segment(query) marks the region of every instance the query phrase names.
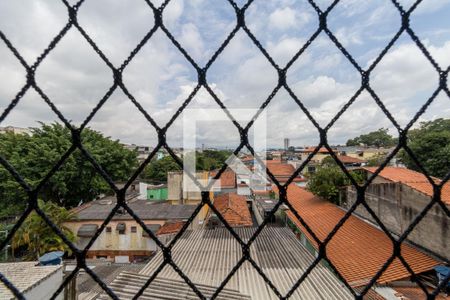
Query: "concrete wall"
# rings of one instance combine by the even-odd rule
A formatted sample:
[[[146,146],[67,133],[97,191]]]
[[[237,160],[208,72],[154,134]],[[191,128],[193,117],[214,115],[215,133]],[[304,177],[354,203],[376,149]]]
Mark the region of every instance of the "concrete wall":
[[[425,195],[403,184],[398,183],[386,182],[386,180],[375,178],[375,181],[368,188],[366,194],[366,201],[370,207],[391,232],[397,235],[401,235],[431,200],[431,197]],[[417,225],[407,238],[409,241],[422,247],[440,256],[450,260],[450,221],[440,206],[434,205]],[[346,202],[341,205],[348,209],[354,202],[356,198],[356,194],[353,187],[348,187],[347,192]],[[373,219],[364,207],[358,206],[355,212],[358,215],[373,222]]]

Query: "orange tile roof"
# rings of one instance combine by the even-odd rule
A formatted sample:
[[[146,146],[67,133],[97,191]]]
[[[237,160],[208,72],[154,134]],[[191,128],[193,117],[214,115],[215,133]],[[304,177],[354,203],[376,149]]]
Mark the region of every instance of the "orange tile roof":
[[[214,197],[214,205],[231,227],[253,226],[252,218],[249,209],[247,205],[246,197],[232,193],[228,193],[226,194],[221,194]]]
[[[303,149],[302,152],[309,153],[314,152],[314,150],[318,147],[307,147]],[[324,147],[321,147],[318,151],[317,153],[329,153],[328,149]],[[333,148],[332,150],[334,151]]]
[[[402,183],[428,196],[433,197],[433,187],[428,180],[424,174],[406,168],[394,167],[386,167],[377,175],[393,182],[397,182]],[[447,182],[443,187],[441,191],[441,198],[444,203],[450,205],[450,182]],[[374,173],[377,169],[377,167],[366,167],[362,168],[372,173]],[[441,183],[441,180],[433,177],[432,179],[437,183]]]
[[[391,255],[393,248],[390,239],[380,230],[357,217],[351,215],[327,245],[326,249],[328,258],[347,281],[353,286],[360,286],[366,284],[377,272]],[[314,195],[308,191],[291,183],[288,189],[288,199],[298,213],[305,221],[322,242],[344,215],[345,211],[337,206],[321,198]],[[430,270],[439,263],[427,255],[408,245],[404,244],[401,248],[402,255],[414,271],[418,273]],[[384,283],[406,278],[410,275],[397,257],[377,281],[379,283]],[[287,211],[288,216],[306,235],[311,242],[317,246],[313,239],[291,211]]]
[[[285,163],[277,162],[279,163],[267,163],[267,167],[268,169],[275,177],[280,176],[291,176],[293,172],[294,174],[295,169],[293,165]]]
[[[420,287],[393,287],[393,289],[399,293],[395,295],[401,299],[408,300],[421,300],[426,298],[425,294]],[[438,300],[449,300],[450,296],[445,296],[442,294],[438,294],[435,299]],[[430,294],[433,290],[429,290]]]
[[[218,180],[219,180],[221,189],[222,188],[235,188],[236,186],[236,176],[235,172],[230,169],[226,169],[221,175]],[[210,174],[211,178],[214,178],[218,172],[216,169],[215,171],[211,171]]]
[[[345,164],[346,163],[365,163],[366,161],[367,160],[362,160],[357,158],[345,155],[338,155],[337,157],[341,162]]]
[[[156,235],[171,234],[179,232],[181,230],[185,223],[184,221],[181,221],[177,222],[169,222],[165,223],[162,227],[160,227],[156,233]]]

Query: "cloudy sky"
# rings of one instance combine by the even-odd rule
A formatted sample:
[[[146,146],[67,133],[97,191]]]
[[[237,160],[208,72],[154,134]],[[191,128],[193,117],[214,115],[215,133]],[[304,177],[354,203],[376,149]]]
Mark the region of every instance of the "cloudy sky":
[[[113,83],[112,73],[77,30],[72,28],[39,67],[36,73],[36,82],[67,118],[75,125],[81,123]],[[159,29],[127,67],[123,75],[126,86],[147,112],[163,127],[196,86],[197,75],[194,68]],[[286,74],[289,85],[320,125],[325,126],[358,89],[361,81],[359,74],[323,32],[295,62]],[[371,74],[371,85],[400,125],[404,126],[438,86],[438,75],[408,35],[404,33]],[[209,85],[229,109],[248,109],[248,117],[266,99],[277,84],[277,73],[244,32],[240,30],[208,71],[207,78]],[[86,0],[79,10],[79,22],[115,66],[119,66],[132,50],[153,26],[153,13],[143,0]],[[389,0],[343,0],[330,13],[327,25],[363,68],[367,68],[398,30],[400,26],[400,16]],[[284,66],[318,27],[318,16],[306,0],[255,0],[246,13],[247,26],[280,66]],[[234,10],[226,0],[172,0],[163,13],[164,24],[201,67],[207,62],[236,24]],[[0,0],[0,29],[31,65],[67,21],[67,11],[61,2],[44,0]],[[92,120],[88,126],[127,143],[154,145],[156,134],[143,116],[118,88]],[[267,108],[267,146],[283,146],[283,138],[290,138],[292,145],[311,145],[319,143],[317,131],[285,90],[281,88]],[[424,0],[412,16],[411,25],[439,65],[445,70],[450,64],[450,0]],[[368,94],[363,92],[329,132],[329,141],[336,144],[363,133],[386,126],[394,134],[393,126]],[[52,122],[58,118],[36,93],[30,89],[0,126],[37,126],[39,121]],[[0,42],[0,107],[2,111],[25,83],[25,72],[6,46]],[[202,121],[197,131],[197,143],[212,146],[235,146],[239,140],[238,132],[224,115],[217,117],[223,121]],[[421,119],[430,120],[439,117],[450,117],[450,99],[441,93]],[[183,139],[183,119],[195,119],[195,112],[186,110],[168,131],[169,144],[180,147]],[[187,109],[217,109],[218,105],[204,89],[200,89]],[[324,9],[331,1],[322,0],[317,3]],[[402,5],[410,7],[412,0],[402,0]]]

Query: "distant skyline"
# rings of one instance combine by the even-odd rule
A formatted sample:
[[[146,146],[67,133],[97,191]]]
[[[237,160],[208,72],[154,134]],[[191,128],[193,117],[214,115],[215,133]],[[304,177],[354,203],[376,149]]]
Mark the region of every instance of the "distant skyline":
[[[75,125],[80,124],[114,82],[111,71],[73,26],[37,69],[36,82],[66,117]],[[197,78],[195,70],[159,29],[123,72],[124,83],[143,108],[163,127],[195,87]],[[359,88],[361,79],[359,74],[323,32],[292,66],[287,73],[287,83],[321,126],[325,126]],[[439,80],[437,73],[408,35],[404,33],[371,74],[371,86],[401,126],[405,125],[437,87]],[[227,107],[257,109],[268,97],[278,82],[277,74],[267,60],[241,29],[207,72],[207,82]],[[79,11],[79,23],[116,67],[120,64],[153,26],[153,13],[143,0],[97,0],[84,2]],[[363,68],[367,68],[401,26],[401,18],[391,1],[372,1],[342,0],[331,12],[328,19],[329,28]],[[254,0],[246,14],[247,26],[279,65],[284,66],[318,27],[318,16],[307,1],[291,0],[262,1]],[[201,67],[206,63],[234,27],[236,21],[235,12],[226,0],[172,0],[164,10],[163,19],[166,26]],[[60,1],[5,0],[0,2],[0,29],[31,65],[67,22],[67,11]],[[125,143],[153,145],[157,142],[157,135],[145,118],[118,88],[92,120],[90,127]],[[268,126],[268,147],[282,147],[284,138],[289,138],[291,145],[318,145],[319,133],[285,90],[281,88],[267,108]],[[439,65],[445,70],[450,64],[450,0],[424,0],[411,16],[411,26]],[[392,125],[367,92],[363,92],[329,132],[329,144],[344,144],[350,138],[384,127],[396,136]],[[29,90],[0,126],[37,127],[39,122],[53,122],[58,118],[34,91]],[[0,108],[2,112],[26,81],[24,69],[4,44],[0,41]],[[239,133],[230,121],[206,124],[199,129],[197,143],[222,147],[239,144]],[[441,93],[418,122],[443,117],[450,117],[450,99]],[[187,107],[192,108],[219,108],[203,87]],[[168,144],[174,147],[182,146],[182,114],[167,132]],[[324,9],[331,1],[320,0],[318,4]],[[408,7],[414,1],[404,0],[400,3]]]

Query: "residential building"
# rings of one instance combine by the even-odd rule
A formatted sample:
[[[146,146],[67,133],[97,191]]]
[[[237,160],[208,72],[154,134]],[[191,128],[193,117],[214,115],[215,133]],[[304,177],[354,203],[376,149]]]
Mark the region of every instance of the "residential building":
[[[388,229],[393,233],[400,236],[410,225],[418,214],[431,202],[433,194],[433,188],[426,177],[421,173],[406,168],[390,167],[385,167],[373,181],[366,191],[366,201],[369,206]],[[414,229],[407,237],[409,241],[445,259],[450,260],[450,235],[448,229],[448,216],[440,205],[433,205],[420,222],[416,225]],[[348,187],[346,191],[346,201],[341,205],[347,209],[355,202],[356,194],[354,187]],[[450,183],[446,183],[443,187],[441,193],[441,198],[447,208],[450,209]],[[374,221],[372,217],[364,207],[358,207],[355,211],[356,214],[374,223]],[[367,167],[362,169],[366,171],[367,176],[371,176],[377,169],[376,167]],[[436,178],[432,178],[437,184],[441,181]]]
[[[179,239],[171,251],[173,258],[177,265],[206,298],[210,298],[217,288],[236,265],[242,255],[241,245],[226,228],[193,230]],[[277,288],[282,295],[286,294],[298,280],[314,260],[314,256],[305,249],[288,228],[276,227],[267,227],[262,231],[249,249],[252,258]],[[218,299],[278,299],[278,297],[266,283],[263,278],[249,261],[244,261],[227,284],[224,291],[220,293]],[[304,281],[292,294],[291,299],[355,299],[350,292],[327,267],[319,264],[315,267]],[[153,282],[149,285],[144,294],[152,299],[194,299],[199,298],[173,268],[166,267],[158,274]],[[158,268],[164,262],[164,256],[161,250],[142,270],[137,273],[123,272],[108,286],[114,291],[126,295],[133,295],[140,289],[142,285]],[[234,228],[235,232],[244,240],[248,241],[255,232],[256,228]],[[106,295],[99,299],[107,299]]]
[[[185,189],[184,176],[183,171],[175,171],[173,172],[168,172],[167,178],[168,191],[167,201],[172,204],[177,205],[177,204],[192,205],[199,205],[202,199],[200,189],[198,189],[193,182],[187,184],[190,189]],[[207,184],[209,172],[203,171],[196,173],[196,178],[201,181],[202,181],[205,186]],[[198,221],[203,222],[208,212],[208,206],[203,206],[198,215]]]
[[[19,134],[24,134],[31,135],[32,133],[31,129],[29,128],[18,127],[12,126],[7,126],[5,127],[0,127],[0,134],[10,132],[10,133]]]
[[[221,194],[214,197],[213,203],[215,207],[231,227],[244,227],[253,226],[253,223],[246,197],[235,193],[227,193],[225,194]],[[212,227],[223,226],[220,220],[213,211],[210,211],[207,225],[211,228]]]
[[[382,230],[354,215],[350,215],[331,239],[326,247],[326,255],[345,280],[354,288],[363,287],[372,279],[392,255],[393,251],[393,243]],[[324,241],[337,225],[347,212],[342,208],[314,195],[308,191],[291,184],[288,189],[288,200],[303,220],[315,234],[320,241]],[[398,285],[405,287],[418,287],[415,283],[411,282],[411,275],[399,259],[395,258],[392,262],[376,281],[375,292],[379,288],[392,287]],[[401,254],[415,274],[427,274],[434,273],[433,268],[438,265],[439,261],[404,241],[401,247]],[[287,216],[293,226],[299,230],[298,236],[303,245],[317,256],[318,243],[296,217],[292,211],[288,211]]]
[[[123,208],[119,208],[105,229],[95,241],[87,253],[88,258],[104,259],[117,262],[130,262],[142,260],[148,257],[158,249],[156,243],[148,235],[131,215],[128,214]],[[164,201],[160,202],[154,202],[146,200],[139,200],[136,193],[127,199],[127,204],[133,211],[155,235],[159,229],[168,222],[181,221],[186,221],[193,213],[195,209],[195,205],[172,205]],[[75,233],[78,238],[76,243],[79,248],[84,248],[107,217],[116,204],[116,199],[113,197],[105,197],[105,198],[87,203],[73,210],[77,218],[64,224]],[[195,218],[190,227],[195,228],[200,223]]]
[[[167,200],[168,196],[168,188],[167,184],[162,184],[158,185],[148,185],[147,188],[147,200],[155,201],[162,200]]]
[[[8,279],[26,299],[34,299],[39,300],[50,299],[59,286],[63,283],[63,265],[39,265],[39,263],[35,261],[30,261],[27,262],[0,263],[0,273]],[[0,299],[17,299],[8,288],[0,281]],[[64,291],[56,297],[56,300],[62,300],[64,296]]]

